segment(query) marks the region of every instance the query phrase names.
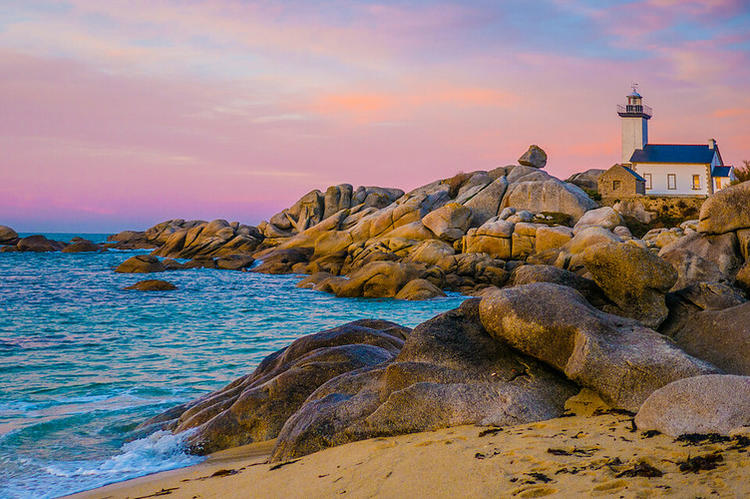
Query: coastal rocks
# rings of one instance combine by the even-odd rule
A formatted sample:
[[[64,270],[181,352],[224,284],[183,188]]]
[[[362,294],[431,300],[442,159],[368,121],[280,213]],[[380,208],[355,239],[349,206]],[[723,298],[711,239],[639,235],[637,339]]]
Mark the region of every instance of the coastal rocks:
[[[622,224],[622,218],[613,208],[607,206],[600,208],[591,210],[586,212],[577,222],[573,229],[574,233],[576,233],[586,227],[593,226],[599,226],[611,230]]]
[[[117,267],[115,268],[115,272],[122,273],[152,273],[165,271],[166,269],[159,259],[151,255],[137,255],[127,259]]]
[[[722,310],[740,305],[747,301],[738,290],[724,283],[712,282],[699,282],[667,294],[666,303],[669,310],[669,316],[658,329],[662,334],[673,336],[693,320],[697,313],[707,310]],[[708,333],[713,335],[713,329]]]
[[[544,168],[547,162],[547,153],[537,145],[531,145],[527,151],[517,160],[520,165],[529,166],[536,168]]]
[[[145,231],[136,231],[126,230],[107,237],[107,246],[120,249],[151,249],[160,246],[154,242],[149,241]]]
[[[8,226],[0,225],[0,245],[13,245],[17,244],[18,239],[18,235],[16,231]]]
[[[688,378],[675,381],[654,392],[644,403],[634,419],[639,430],[654,430],[675,437],[687,434],[713,434],[729,435],[737,431],[746,433],[750,425],[750,376],[718,375],[707,375]]]
[[[666,319],[668,312],[665,302],[665,295],[677,280],[677,273],[671,265],[648,250],[629,242],[612,244],[600,244],[587,248],[583,254],[583,261],[586,269],[605,294],[616,305],[612,307],[605,307],[605,311],[640,320],[644,325],[656,328]]]
[[[216,268],[226,270],[243,270],[251,267],[255,261],[254,257],[239,255],[229,255],[231,256],[221,257],[216,259]]]
[[[187,229],[175,230],[167,237],[162,246],[153,252],[154,255],[175,258],[212,257],[234,255],[251,255],[262,241],[263,237],[255,227],[242,225],[237,222],[230,223],[225,220],[218,219],[207,223],[202,223]]]
[[[457,203],[449,203],[429,213],[422,218],[422,223],[433,233],[439,238],[451,242],[460,239],[466,232],[470,225],[472,217],[472,210]]]
[[[618,213],[624,217],[631,217],[644,224],[648,224],[657,216],[657,212],[647,211],[643,203],[637,199],[625,199],[619,201],[612,206]]]
[[[708,198],[701,207],[698,228],[698,232],[712,234],[722,234],[737,230],[750,228],[750,212],[747,208],[750,204],[750,180],[742,183],[728,187],[719,191]]]
[[[454,255],[455,251],[452,246],[440,240],[431,239],[422,242],[413,248],[407,260],[416,263],[421,263],[429,265],[436,265],[442,258]]]
[[[508,281],[509,274],[504,260],[494,258],[484,253],[463,253],[441,259],[436,266],[445,273],[445,284],[449,289],[467,294],[474,294],[482,288],[490,286],[501,287]]]
[[[581,293],[589,303],[599,308],[606,304],[610,303],[603,292],[595,282],[572,272],[554,266],[546,265],[523,265],[514,270],[512,277],[512,286],[519,286],[539,282],[551,283],[566,286],[574,289]]]
[[[511,184],[501,204],[501,208],[508,207],[528,210],[535,213],[544,212],[552,212],[569,214],[576,221],[588,211],[596,207],[596,203],[583,191],[578,187],[553,178],[545,180],[519,182]]]
[[[680,278],[676,284],[676,290],[698,281],[721,280],[730,280],[742,264],[742,257],[740,251],[738,238],[733,232],[720,235],[708,235],[693,233],[685,236],[662,248],[658,255],[673,264]]]
[[[322,218],[325,219],[343,209],[351,207],[353,188],[350,184],[342,184],[328,187],[324,196],[324,209]]]
[[[499,207],[505,193],[509,184],[506,178],[503,176],[493,180],[492,182],[465,200],[463,204],[472,211],[473,215],[471,223],[472,226],[479,226],[498,214]]]
[[[103,248],[93,242],[79,237],[76,237],[71,240],[71,244],[68,245],[61,250],[64,253],[98,252],[103,250]]]
[[[465,301],[458,309],[440,315],[420,325],[412,331],[397,358],[389,364],[348,373],[331,380],[316,390],[286,423],[280,433],[271,460],[280,461],[291,459],[328,447],[368,438],[423,431],[464,424],[505,425],[542,420],[562,415],[565,400],[577,392],[577,387],[537,361],[516,352],[503,343],[493,340],[484,329],[479,320],[477,299]]]
[[[720,372],[714,366],[690,356],[675,346],[665,337],[631,320],[599,311],[589,304],[580,293],[568,287],[547,283],[535,283],[499,290],[485,296],[480,303],[481,322],[491,335],[526,354],[543,361],[562,372],[571,380],[594,390],[608,403],[614,407],[636,412],[643,401],[654,391],[672,381],[686,377]]]
[[[485,253],[495,258],[507,259],[511,257],[511,251],[512,245],[511,240],[515,226],[513,223],[494,217],[486,221],[480,228],[469,229],[463,241],[463,253]]]
[[[566,181],[567,182],[575,185],[585,190],[598,191],[598,178],[607,170],[599,169],[590,169],[583,172],[576,173],[570,176]]]
[[[561,248],[567,244],[573,237],[574,233],[570,228],[563,226],[540,226],[536,229],[535,236],[535,251],[538,253],[552,249],[556,249]]]
[[[150,291],[164,291],[173,290],[177,289],[175,285],[166,281],[160,280],[144,280],[136,283],[123,289],[127,290]]]
[[[401,289],[395,296],[396,299],[405,300],[425,300],[437,297],[442,297],[446,296],[445,293],[432,283],[424,279],[415,279],[410,281],[405,285]]]
[[[16,245],[18,251],[27,252],[46,252],[61,251],[66,245],[65,243],[48,239],[44,236],[40,235],[33,235],[19,239]]]
[[[689,354],[710,362],[728,373],[750,376],[750,306],[750,302],[740,303],[742,299],[738,295],[721,297],[724,303],[715,303],[703,304],[702,310],[684,314],[679,326],[670,328],[671,337],[677,345]],[[718,308],[724,304],[733,304],[728,308]]]
[[[288,418],[301,406],[312,392],[327,381],[341,374],[377,366],[392,360],[401,349],[410,330],[389,322],[377,320],[360,320],[335,328],[299,338],[287,347],[266,357],[252,374],[239,378],[222,389],[172,409],[143,423],[140,427],[152,429],[167,429],[176,433],[194,429],[188,440],[189,451],[198,454],[207,454],[232,447],[275,438]]]
[[[320,287],[326,292],[328,287],[338,297],[369,297],[373,298],[386,297],[395,297],[405,284],[411,280],[420,277],[419,269],[415,265],[405,264],[389,261],[375,261],[368,264],[352,273],[348,279],[344,278],[332,279],[328,281],[326,287]]]
[[[295,264],[306,263],[311,255],[312,251],[304,248],[295,249],[294,247],[289,249],[276,249],[264,255],[261,259],[261,263],[251,271],[259,273],[276,274],[286,274],[292,272],[292,268]]]

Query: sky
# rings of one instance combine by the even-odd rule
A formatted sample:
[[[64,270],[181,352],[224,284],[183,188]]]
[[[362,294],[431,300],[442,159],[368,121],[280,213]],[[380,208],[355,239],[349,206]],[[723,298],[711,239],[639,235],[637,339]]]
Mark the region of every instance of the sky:
[[[550,155],[546,171],[560,178],[591,168],[607,168],[620,159],[620,122],[615,110],[635,82],[654,112],[649,131],[652,143],[702,143],[716,137],[726,164],[750,158],[750,6],[746,0],[594,0],[332,1],[12,0],[0,2],[0,223],[25,232],[114,232],[125,229],[143,229],[168,218],[223,219],[257,225],[313,189],[341,183],[411,188],[463,171],[483,170],[514,163],[530,144],[539,144]]]

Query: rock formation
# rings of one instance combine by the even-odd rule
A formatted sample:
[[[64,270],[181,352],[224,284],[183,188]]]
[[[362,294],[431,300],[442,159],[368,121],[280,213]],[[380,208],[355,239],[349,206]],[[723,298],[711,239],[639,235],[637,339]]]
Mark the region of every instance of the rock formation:
[[[705,375],[675,381],[652,393],[635,416],[635,423],[640,430],[655,430],[675,437],[686,434],[715,434],[728,435],[736,431],[747,432],[750,427],[750,376],[718,375]]]
[[[164,291],[173,290],[177,289],[175,285],[166,281],[160,280],[151,279],[147,280],[140,281],[130,286],[123,288],[126,290],[151,291]]]

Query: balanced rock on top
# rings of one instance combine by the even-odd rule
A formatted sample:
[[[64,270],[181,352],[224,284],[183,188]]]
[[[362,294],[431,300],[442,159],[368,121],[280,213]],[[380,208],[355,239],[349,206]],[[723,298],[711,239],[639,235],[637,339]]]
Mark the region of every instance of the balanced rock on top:
[[[527,151],[518,159],[519,165],[530,166],[537,168],[545,168],[547,161],[547,154],[543,149],[536,145],[531,145]]]

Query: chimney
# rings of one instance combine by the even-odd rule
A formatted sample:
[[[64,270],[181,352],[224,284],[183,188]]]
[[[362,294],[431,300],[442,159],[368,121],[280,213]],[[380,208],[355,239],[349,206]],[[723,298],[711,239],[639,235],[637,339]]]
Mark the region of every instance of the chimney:
[[[709,149],[715,149],[716,147],[716,140],[712,138],[708,140],[708,145]]]

